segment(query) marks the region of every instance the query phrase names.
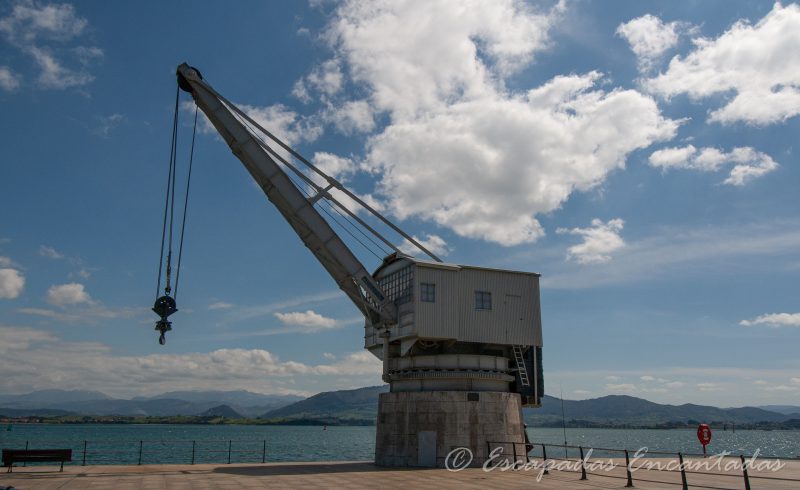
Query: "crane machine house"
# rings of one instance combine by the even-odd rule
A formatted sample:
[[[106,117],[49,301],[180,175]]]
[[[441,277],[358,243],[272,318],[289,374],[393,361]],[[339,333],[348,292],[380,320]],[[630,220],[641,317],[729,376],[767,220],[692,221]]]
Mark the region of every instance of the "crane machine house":
[[[382,466],[443,466],[448,453],[455,447],[468,447],[473,455],[472,465],[481,465],[489,455],[489,443],[505,444],[508,451],[525,446],[522,406],[539,406],[543,395],[541,315],[538,274],[444,263],[335,180],[319,170],[208,85],[197,70],[184,63],[177,70],[179,86],[191,94],[197,104],[282,215],[365,318],[365,348],[383,361],[383,380],[390,385],[390,391],[380,395],[377,421],[375,463]],[[432,258],[425,261],[402,252],[346,207],[339,207],[394,250],[371,275],[318,211],[319,201],[326,200],[338,205],[331,189],[343,192]],[[315,178],[305,178],[296,168],[297,161],[309,168]],[[288,174],[293,173],[305,183],[296,185]]]

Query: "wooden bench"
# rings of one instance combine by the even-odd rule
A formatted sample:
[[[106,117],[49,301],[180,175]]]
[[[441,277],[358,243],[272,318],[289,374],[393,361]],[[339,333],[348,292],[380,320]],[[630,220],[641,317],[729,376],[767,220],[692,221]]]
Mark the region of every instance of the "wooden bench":
[[[61,462],[60,471],[63,471],[64,462],[72,462],[72,449],[2,449],[2,460],[4,466],[8,467],[8,472],[12,472],[12,467],[15,462]]]

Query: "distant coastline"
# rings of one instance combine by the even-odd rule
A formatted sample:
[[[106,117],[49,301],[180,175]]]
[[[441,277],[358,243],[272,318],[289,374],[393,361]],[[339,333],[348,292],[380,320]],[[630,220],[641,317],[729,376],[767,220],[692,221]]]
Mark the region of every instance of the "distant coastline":
[[[375,419],[303,418],[283,418],[269,419],[247,418],[235,418],[211,416],[122,416],[104,415],[100,416],[80,415],[73,415],[49,417],[34,416],[22,417],[4,417],[0,413],[0,425],[5,426],[19,424],[120,424],[129,425],[136,424],[159,425],[269,425],[296,426],[375,426]],[[619,429],[696,429],[699,422],[695,421],[663,423],[648,425],[601,423],[582,420],[567,419],[566,428]],[[793,419],[783,422],[766,421],[740,424],[731,424],[720,422],[710,422],[712,429],[725,431],[750,430],[800,430],[800,419]],[[534,423],[527,424],[531,428],[562,428],[562,423]]]
[[[101,416],[75,415],[51,417],[32,416],[26,417],[4,417],[0,413],[0,429],[7,425],[24,424],[39,424],[43,425],[52,424],[143,424],[152,425],[156,424],[167,425],[273,425],[300,426],[370,426],[375,425],[375,421],[370,419],[309,419],[297,418],[275,419],[239,418],[196,416],[121,416],[105,415]]]
[[[324,392],[305,398],[297,396],[260,394],[243,391],[190,391],[165,393],[160,395],[127,399],[112,398],[99,392],[48,390],[21,395],[0,395],[0,424],[156,424],[286,426],[375,426],[379,395],[388,391],[387,385],[348,390]],[[560,399],[544,395],[541,408],[526,408],[522,411],[528,427],[560,428],[565,421],[568,428],[643,429],[695,429],[699,423],[706,423],[716,430],[800,430],[800,406],[778,406],[723,408],[691,404],[673,405],[661,404],[630,396],[612,395],[584,400],[563,400],[563,409],[565,416],[562,420],[562,403]]]

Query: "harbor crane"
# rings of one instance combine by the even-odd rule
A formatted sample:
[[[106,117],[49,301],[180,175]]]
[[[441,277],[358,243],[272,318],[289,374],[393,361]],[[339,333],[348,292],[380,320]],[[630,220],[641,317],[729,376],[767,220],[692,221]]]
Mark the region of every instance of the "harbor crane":
[[[488,457],[487,442],[525,443],[522,406],[539,406],[543,395],[541,315],[538,274],[446,263],[339,182],[303,157],[209,85],[198,70],[184,63],[177,68],[178,87],[191,94],[197,105],[283,217],[365,319],[364,347],[383,362],[383,380],[390,385],[390,391],[380,395],[376,439],[376,463],[385,466],[442,466],[451,447],[462,446],[471,448],[476,466]],[[370,273],[322,214],[331,215],[322,203],[354,222],[390,250],[376,270]],[[351,208],[354,203],[409,242],[427,258],[419,258],[403,252]],[[177,310],[174,302],[161,299],[162,312],[170,314]]]

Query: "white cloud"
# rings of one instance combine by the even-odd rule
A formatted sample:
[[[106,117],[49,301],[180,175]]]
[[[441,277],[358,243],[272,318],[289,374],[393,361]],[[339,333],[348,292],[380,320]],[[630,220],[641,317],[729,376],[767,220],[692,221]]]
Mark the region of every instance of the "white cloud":
[[[344,79],[338,60],[332,59],[321,64],[310,74],[306,78],[307,83],[321,92],[327,95],[332,95],[338,92],[342,87]]]
[[[772,160],[769,156],[759,152],[758,154],[760,158],[755,163],[741,164],[737,164],[732,168],[728,177],[722,182],[725,184],[741,186],[754,179],[762,176],[778,168],[778,164]]]
[[[325,152],[315,152],[311,162],[323,172],[342,183],[347,183],[350,178],[356,174],[359,169],[356,163],[351,159]],[[327,191],[330,196],[341,204],[346,209],[355,214],[361,213],[365,212],[365,208],[348,195],[335,187]],[[361,194],[355,193],[361,200],[374,209],[379,212],[383,211],[383,204],[370,194]],[[323,188],[327,187],[328,183],[320,176],[311,170],[307,170],[306,173],[317,185]],[[315,193],[316,191],[307,186],[310,193]]]
[[[317,66],[306,76],[296,81],[293,87],[292,94],[304,103],[308,103],[312,100],[311,93],[313,91],[319,94],[323,100],[328,100],[342,89],[345,80],[338,60],[334,58],[326,61]]]
[[[434,254],[441,257],[446,256],[452,251],[444,239],[437,235],[431,234],[427,234],[425,239],[421,239],[413,234],[412,238],[428,250]],[[402,243],[397,247],[404,253],[414,256],[424,255],[425,254],[408,240],[404,239]]]
[[[98,116],[99,123],[94,132],[103,136],[108,136],[112,130],[127,121],[127,118],[121,114],[116,113],[108,116]]]
[[[89,65],[92,62],[103,58],[105,54],[103,50],[97,47],[78,46],[78,47],[72,49],[72,53],[76,56],[79,62],[80,63],[85,66]]]
[[[448,1],[363,3],[347,1],[336,10],[325,36],[334,52],[333,58],[346,78],[365,93],[364,119],[369,125],[370,113],[388,115],[390,123],[369,138],[362,168],[379,176],[375,196],[385,201],[387,211],[400,219],[418,217],[456,231],[458,235],[510,245],[533,242],[545,233],[535,215],[556,210],[574,191],[586,191],[603,182],[611,171],[623,168],[630,152],[673,137],[680,122],[663,118],[654,100],[634,90],[597,88],[603,76],[596,72],[555,78],[532,91],[512,93],[504,87],[507,77],[530,63],[535,55],[548,47],[548,30],[559,16],[563,5],[540,14],[524,3],[510,1],[470,2],[456,6]],[[415,26],[415,36],[408,35],[408,26]]]
[[[85,290],[83,285],[78,283],[69,283],[65,284],[51,286],[48,291],[46,300],[50,304],[60,306],[74,305],[84,303],[91,303],[92,299]]]
[[[32,58],[39,68],[38,84],[43,88],[58,89],[86,85],[95,78],[87,71],[89,65],[103,56],[103,51],[97,47],[81,46],[67,47],[68,43],[84,33],[88,24],[86,19],[78,16],[73,6],[69,4],[47,4],[35,1],[21,1],[16,3],[7,16],[0,19],[0,31],[10,43]]]
[[[662,117],[654,101],[633,90],[615,90],[608,92],[592,89],[601,76],[597,72],[578,76],[558,77],[523,96],[508,97],[498,94],[478,100],[460,102],[418,120],[393,124],[369,141],[368,167],[381,174],[379,191],[395,215],[402,219],[417,216],[449,228],[461,236],[484,239],[506,245],[529,244],[545,234],[535,215],[556,210],[576,191],[586,191],[601,183],[612,170],[624,168],[626,156],[633,150],[673,137],[679,123]]]
[[[40,74],[37,81],[43,88],[64,89],[69,87],[86,85],[94,80],[94,76],[86,72],[73,70],[66,67],[55,57],[53,53],[45,48],[32,47],[28,51],[40,68]]]
[[[358,133],[367,133],[371,131],[375,128],[375,123],[373,109],[367,101],[348,101],[336,107],[332,106],[324,115],[326,119],[333,123],[337,130],[346,135]]]
[[[20,295],[24,288],[25,282],[25,278],[18,270],[10,268],[0,268],[0,299],[15,299]]]
[[[722,387],[718,383],[708,382],[704,382],[702,383],[698,383],[696,384],[697,388],[701,391],[721,391]]]
[[[659,18],[650,14],[647,14],[619,25],[615,33],[624,38],[638,58],[640,70],[645,71],[650,70],[654,64],[665,52],[673,47],[678,43],[679,35],[685,24],[678,22],[665,23]]]
[[[363,351],[348,354],[344,356],[339,360],[327,365],[317,365],[312,368],[312,373],[319,375],[376,375],[382,373],[382,362],[373,355],[364,349]]]
[[[51,319],[60,322],[65,322],[75,324],[97,323],[99,321],[124,318],[128,319],[133,317],[138,313],[143,313],[148,310],[133,308],[110,308],[92,300],[89,304],[83,303],[78,307],[74,306],[68,310],[62,309],[57,310],[45,308],[37,308],[29,307],[16,309],[19,313]]]
[[[413,116],[444,105],[450,100],[486,93],[487,84],[494,75],[510,73],[530,62],[535,52],[543,50],[547,43],[547,33],[555,14],[538,14],[526,5],[508,0],[492,2],[470,1],[455,5],[445,0],[422,2],[407,0],[374,4],[351,1],[342,5],[329,25],[327,37],[337,52],[336,60],[347,65],[354,81],[370,88],[372,104],[380,110],[390,111],[397,117]],[[414,35],[409,35],[409,27],[413,25]]]
[[[20,308],[16,311],[23,314],[32,315],[63,321],[74,321],[78,320],[78,316],[45,308],[35,308],[27,307],[25,308]]]
[[[234,305],[230,303],[226,302],[218,301],[219,302],[214,302],[208,305],[208,309],[210,310],[214,310],[227,309],[233,308]]]
[[[240,109],[266,129],[288,144],[293,145],[302,142],[313,141],[322,134],[322,128],[310,120],[302,118],[295,112],[280,104],[263,107],[244,105],[237,105]]]
[[[336,358],[337,357],[333,354],[328,352],[324,352],[323,355],[324,358],[328,360],[335,360]]]
[[[741,320],[740,325],[745,326],[764,325],[772,327],[783,327],[787,326],[792,327],[800,327],[800,313],[774,313],[770,314],[761,315],[752,320]]]
[[[730,274],[730,260],[737,257],[740,264],[747,264],[756,260],[795,254],[800,250],[800,222],[779,220],[772,222],[738,223],[732,226],[672,227],[663,227],[651,235],[634,242],[629,242],[617,254],[617,260],[606,264],[598,264],[591,268],[579,267],[558,270],[542,277],[542,286],[549,288],[583,288],[625,283],[659,280],[679,274],[683,279],[698,273],[698,266],[702,266],[707,275],[709,266],[718,274]],[[530,256],[525,252],[513,257],[517,259]],[[560,247],[550,252],[554,256],[561,253]]]
[[[780,385],[770,386],[763,389],[766,389],[764,390],[771,391],[794,392],[800,390],[797,386],[792,386],[781,384]]]
[[[10,267],[13,265],[13,261],[8,257],[4,256],[0,256],[0,267]]]
[[[357,169],[355,164],[351,159],[338,156],[327,152],[315,152],[311,162],[323,172],[337,180],[344,182],[355,173]],[[324,184],[320,179],[317,183]]]
[[[327,364],[310,365],[294,361],[284,361],[271,352],[260,349],[221,349],[209,352],[154,354],[142,356],[116,356],[107,345],[93,342],[68,342],[44,331],[22,327],[0,327],[0,372],[6,374],[0,380],[0,392],[15,392],[49,388],[76,389],[95,389],[114,395],[150,394],[178,389],[244,389],[265,393],[309,393],[297,388],[293,381],[319,382],[328,389],[336,389],[340,383],[351,385],[376,384],[380,382],[381,362],[366,351],[348,354]]]
[[[555,231],[560,234],[569,234],[582,236],[584,241],[580,244],[572,246],[567,249],[567,259],[576,261],[581,264],[591,264],[610,262],[612,253],[625,247],[625,243],[619,233],[624,227],[624,220],[617,218],[604,223],[599,219],[593,219],[590,227],[568,229],[560,228]]]
[[[339,300],[343,297],[341,291],[337,290],[330,290],[323,292],[310,294],[303,296],[294,296],[290,299],[284,299],[270,303],[261,305],[240,306],[232,310],[229,316],[229,320],[236,322],[266,316],[272,316],[277,312],[291,308],[310,306],[334,300]]]
[[[400,219],[418,217],[451,229],[459,235],[510,245],[533,242],[545,233],[535,215],[556,210],[576,191],[586,191],[602,183],[610,172],[623,168],[630,152],[673,137],[680,122],[663,117],[653,99],[634,90],[598,88],[603,76],[596,72],[555,78],[532,91],[511,93],[505,88],[505,79],[531,62],[535,54],[548,47],[548,30],[564,9],[561,3],[544,14],[523,3],[506,0],[493,2],[472,1],[455,6],[449,1],[364,3],[346,2],[337,7],[323,37],[335,53],[296,83],[293,94],[308,102],[312,92],[321,94],[324,107],[316,117],[347,133],[372,131],[376,117],[388,116],[389,124],[368,138],[366,155],[359,168],[379,177],[375,192],[364,197],[381,201],[386,212]],[[275,132],[289,143],[316,138],[323,129],[278,105],[278,114],[262,118],[285,129]],[[354,84],[362,100],[334,100],[345,84]],[[341,198],[342,204],[352,210],[349,200]],[[415,26],[415,35],[408,35],[408,26]],[[256,108],[240,106],[251,114]]]
[[[722,107],[710,113],[709,120],[725,124],[739,121],[761,125],[783,121],[800,113],[800,14],[800,7],[796,4],[782,5],[776,2],[771,12],[753,26],[742,19],[716,39],[695,39],[696,50],[682,58],[678,56],[672,59],[667,71],[645,82],[646,87],[653,92],[669,97],[684,93],[695,99],[705,98],[719,94],[735,93]]]
[[[632,384],[628,383],[622,383],[618,384],[606,384],[605,386],[606,390],[612,393],[630,393],[636,391],[636,386]]]
[[[34,343],[43,341],[54,342],[58,340],[53,334],[47,332],[26,327],[8,327],[0,326],[0,351],[17,351],[27,349]]]
[[[651,166],[664,169],[675,168],[689,168],[701,170],[717,170],[718,165],[709,165],[709,158],[697,159],[698,153],[697,148],[690,144],[684,147],[671,147],[658,150],[652,153],[649,158],[649,162]],[[704,150],[718,153],[720,152],[713,148],[706,148]]]
[[[779,166],[769,155],[757,151],[750,147],[737,147],[727,153],[712,147],[698,149],[691,144],[683,147],[674,147],[658,150],[652,153],[649,158],[649,165],[663,170],[674,169],[689,169],[703,171],[717,171],[727,165],[733,165],[728,177],[722,182],[725,184],[742,186],[754,179],[776,170]]]
[[[668,379],[659,377],[654,377],[649,375],[645,375],[638,378],[648,384],[649,387],[643,388],[643,391],[650,393],[666,393],[670,391],[684,387],[686,383],[679,381],[672,381]],[[656,387],[653,387],[654,382],[658,384]]]
[[[292,95],[299,99],[302,103],[307,103],[311,101],[311,98],[305,84],[303,79],[298,79],[295,83],[292,90]]]
[[[800,385],[800,377],[794,377],[790,379],[790,380],[792,384]]]
[[[43,245],[41,245],[39,249],[39,254],[45,257],[56,260],[63,259],[65,256],[52,247]]]
[[[660,394],[667,393],[670,391],[665,388],[661,387],[658,387],[652,388],[645,387],[640,390],[646,393],[656,393]]]
[[[311,310],[303,312],[296,312],[282,313],[278,312],[274,314],[280,321],[286,325],[305,327],[310,331],[317,331],[323,329],[332,328],[337,326],[337,321],[331,318],[326,317]]]
[[[0,66],[0,88],[6,91],[10,92],[15,90],[20,87],[21,81],[21,77],[8,67],[6,66]]]
[[[68,40],[81,34],[88,24],[87,20],[78,16],[73,6],[69,4],[43,4],[33,1],[20,1],[14,6],[8,16],[0,19],[0,30],[11,40],[15,42],[29,43],[39,38],[47,38],[61,41]]]
[[[282,104],[277,104],[262,107],[243,104],[237,104],[233,102],[239,109],[283,142],[290,146],[303,142],[315,141],[322,133],[323,129],[314,119],[303,117]],[[203,112],[199,110],[198,117],[198,130],[205,134],[219,134]],[[290,156],[286,151],[274,144],[272,140],[260,134],[259,130],[254,130],[258,136],[286,160],[290,160]],[[185,101],[181,103],[181,108],[185,113],[194,115],[195,105],[193,101]]]
[[[81,86],[89,83],[95,79],[89,72],[72,70],[64,66],[48,48],[31,47],[26,50],[40,67],[40,73],[38,80],[39,84],[44,88],[55,89],[63,89],[75,86]]]

